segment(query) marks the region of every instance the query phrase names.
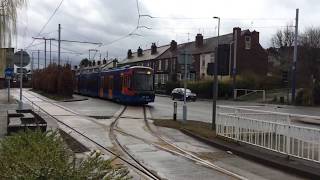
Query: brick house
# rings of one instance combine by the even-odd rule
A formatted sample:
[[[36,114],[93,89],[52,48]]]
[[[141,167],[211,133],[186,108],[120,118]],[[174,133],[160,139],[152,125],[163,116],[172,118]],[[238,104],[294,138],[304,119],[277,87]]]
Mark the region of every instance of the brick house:
[[[179,54],[182,52],[189,54],[192,62],[190,69],[186,77],[191,80],[200,80],[210,78],[207,72],[208,63],[212,62],[216,59],[217,37],[206,38],[205,40],[201,34],[197,34],[194,41],[186,43],[180,44],[173,40],[172,40],[170,44],[157,48],[154,42],[150,49],[143,51],[140,47],[136,53],[133,53],[128,49],[127,58],[120,63],[123,65],[140,65],[152,67],[155,73],[155,85],[160,86],[165,85],[167,81],[175,81],[183,79],[184,74],[181,70],[181,67],[178,63]],[[258,75],[264,76],[267,75],[268,59],[267,52],[262,47],[259,42],[259,32],[255,31],[251,32],[248,30],[241,31],[241,28],[233,28],[233,33],[220,36],[219,41],[219,51],[218,56],[219,74],[222,75],[228,76],[232,75],[232,69],[235,59],[236,61],[236,72],[239,74],[250,71]],[[233,47],[236,41],[236,48]],[[234,54],[236,54],[236,59],[234,58]],[[154,49],[156,49],[156,54]]]

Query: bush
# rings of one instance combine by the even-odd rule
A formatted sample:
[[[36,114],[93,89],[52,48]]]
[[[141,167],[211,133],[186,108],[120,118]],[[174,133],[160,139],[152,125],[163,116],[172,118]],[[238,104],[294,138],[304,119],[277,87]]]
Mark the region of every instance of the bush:
[[[295,104],[298,105],[303,105],[308,106],[313,105],[313,101],[312,92],[310,89],[305,89],[307,88],[300,90],[299,90],[296,97],[296,101]]]
[[[316,80],[314,85],[313,94],[314,104],[319,105],[320,105],[320,80]]]
[[[40,70],[35,71],[33,75],[32,82],[33,88],[34,90],[38,90],[49,94],[56,94],[61,96],[70,97],[72,96],[73,92],[73,84],[74,80],[73,73],[69,65],[63,66],[65,67],[58,66],[55,64],[50,64],[47,68]]]
[[[114,168],[111,164],[112,160],[104,160],[99,153],[91,153],[86,159],[76,159],[74,154],[70,151],[59,136],[57,132],[51,131],[43,133],[40,131],[28,131],[26,132],[21,132],[8,137],[0,141],[0,179],[103,179],[101,178],[110,179],[128,179],[128,173],[127,169],[120,167]]]

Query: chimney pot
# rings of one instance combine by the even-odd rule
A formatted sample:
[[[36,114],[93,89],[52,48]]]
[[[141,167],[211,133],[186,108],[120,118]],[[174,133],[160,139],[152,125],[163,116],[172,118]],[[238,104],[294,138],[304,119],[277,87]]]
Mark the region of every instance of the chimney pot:
[[[143,51],[140,46],[137,51],[138,55],[138,57],[141,57],[143,55]]]
[[[103,60],[103,64],[106,64],[106,59],[104,58]]]
[[[196,47],[202,47],[203,45],[203,38],[202,34],[197,34],[196,37],[195,43]]]
[[[101,65],[101,61],[99,61],[101,60],[97,61],[97,65]]]
[[[177,42],[174,40],[172,40],[170,44],[170,50],[173,51],[177,49]]]
[[[157,52],[157,47],[155,43],[152,43],[151,50],[151,54],[156,54]]]
[[[132,52],[130,48],[127,53],[127,57],[129,60],[132,56]]]

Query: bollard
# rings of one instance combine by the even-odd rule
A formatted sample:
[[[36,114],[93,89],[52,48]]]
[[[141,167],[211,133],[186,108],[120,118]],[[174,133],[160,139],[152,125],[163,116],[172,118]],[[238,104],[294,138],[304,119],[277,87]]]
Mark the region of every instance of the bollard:
[[[174,105],[173,117],[173,121],[174,119],[176,122],[177,118],[177,103],[175,100]]]

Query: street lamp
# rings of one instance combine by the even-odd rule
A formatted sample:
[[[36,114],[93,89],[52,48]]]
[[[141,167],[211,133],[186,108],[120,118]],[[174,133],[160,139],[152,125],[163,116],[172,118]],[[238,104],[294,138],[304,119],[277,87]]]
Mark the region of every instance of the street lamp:
[[[220,17],[213,17],[214,19],[218,19],[218,28],[217,45],[216,54],[214,64],[214,74],[213,91],[213,103],[212,116],[212,120],[211,129],[213,129],[213,131],[216,127],[216,108],[218,92],[218,58],[219,44],[220,26]]]

